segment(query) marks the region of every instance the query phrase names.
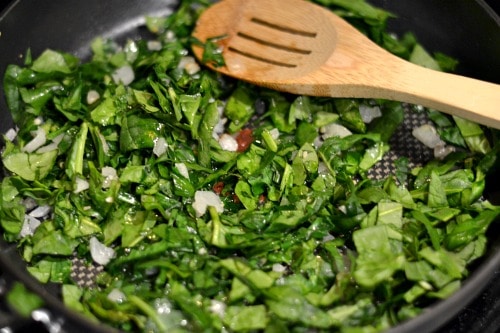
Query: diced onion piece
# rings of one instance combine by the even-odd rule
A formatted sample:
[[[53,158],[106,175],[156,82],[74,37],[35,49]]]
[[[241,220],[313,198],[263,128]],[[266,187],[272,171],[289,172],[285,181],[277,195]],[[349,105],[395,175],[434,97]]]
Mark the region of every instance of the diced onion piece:
[[[219,120],[213,129],[213,138],[217,140],[219,140],[219,135],[223,134],[225,131],[225,126],[227,122],[227,118],[219,118]]]
[[[30,212],[29,213],[28,215],[35,218],[43,218],[48,216],[52,209],[51,210],[51,206],[47,205],[43,205],[39,206]]]
[[[35,199],[31,198],[32,197],[28,197],[23,200],[23,204],[27,211],[29,211],[36,208],[38,205]]]
[[[89,90],[86,97],[86,101],[88,105],[90,105],[94,103],[98,100],[100,99],[100,94],[95,90]]]
[[[277,263],[276,263],[272,265],[272,270],[273,272],[282,273],[286,272],[287,268],[287,267],[281,264]]]
[[[32,236],[41,223],[41,221],[34,217],[26,214],[24,218],[23,224],[21,230],[19,234],[19,237],[23,238],[28,236]]]
[[[54,138],[50,144],[43,146],[35,151],[38,153],[43,153],[58,149],[59,144],[63,139],[64,138],[64,134],[60,134]]]
[[[161,42],[152,40],[147,42],[147,49],[151,51],[160,51],[162,49],[162,45]]]
[[[343,138],[347,136],[352,135],[352,132],[344,126],[336,123],[332,123],[328,125],[327,125],[322,128],[323,135],[322,135],[324,140],[325,139],[332,137],[338,137]]]
[[[111,248],[106,246],[99,241],[96,237],[92,237],[90,240],[89,245],[91,256],[94,261],[98,264],[103,265],[103,266],[109,263],[111,259],[115,256],[115,251]]]
[[[165,38],[168,42],[169,41],[175,40],[176,36],[174,32],[170,30],[168,32],[167,30],[165,34]]]
[[[104,180],[102,186],[104,188],[109,188],[111,185],[113,181],[118,179],[117,172],[115,168],[108,166],[106,166],[102,168],[101,173],[104,178]]]
[[[135,74],[133,68],[129,65],[125,65],[119,68],[118,68],[114,71],[112,75],[113,81],[117,84],[121,83],[124,85],[128,85],[133,82],[135,78]]]
[[[225,133],[219,137],[219,143],[222,149],[226,151],[233,151],[233,152],[238,150],[238,143],[236,139],[230,135]]]
[[[58,143],[54,142],[51,142],[51,143],[40,148],[35,151],[38,153],[44,153],[55,150],[58,148]]]
[[[187,166],[183,163],[175,163],[175,166],[181,175],[186,178],[189,179],[189,172]]]
[[[269,133],[274,140],[278,140],[280,136],[280,133],[278,129],[276,128],[274,128],[270,130]]]
[[[382,116],[382,114],[379,106],[374,106],[372,107],[364,104],[360,104],[359,109],[360,115],[364,123],[371,123],[373,119],[377,118]]]
[[[167,151],[168,145],[165,139],[166,138],[160,137],[154,140],[153,153],[158,157],[162,155]]]
[[[5,137],[7,140],[12,142],[17,136],[17,130],[13,128],[11,128],[5,133]]]
[[[22,150],[24,152],[31,153],[33,152],[42,146],[46,143],[46,134],[44,129],[40,127],[35,131],[35,133],[34,138],[25,145]]]
[[[35,124],[33,125],[41,126],[39,125],[43,124],[44,121],[42,117],[36,117],[33,122]]]
[[[438,145],[442,145],[445,143],[441,139],[435,127],[429,124],[425,124],[413,129],[412,134],[414,137],[426,146],[433,149]]]
[[[113,302],[118,303],[122,303],[126,301],[126,296],[123,292],[116,288],[115,288],[107,295],[107,299]]]
[[[215,314],[221,318],[223,318],[225,315],[226,308],[226,304],[223,302],[216,300],[211,300],[209,309],[210,309],[211,312]]]
[[[194,58],[195,57],[190,56],[186,56],[182,58],[181,59],[178,66],[178,67],[185,70],[189,75],[191,75],[195,74],[200,71],[200,67]]]
[[[88,181],[79,177],[76,177],[75,180],[74,191],[72,191],[76,194],[86,190],[89,189],[90,185]]]
[[[219,196],[215,193],[211,191],[196,191],[194,201],[192,206],[196,213],[197,217],[203,216],[206,212],[208,207],[211,206],[215,208],[217,212],[222,213],[224,210],[224,206]]]
[[[100,139],[102,148],[104,153],[107,154],[108,154],[110,149],[105,137],[99,131],[98,135],[99,139]]]
[[[438,159],[443,159],[449,154],[455,151],[455,147],[443,144],[439,144],[434,147],[434,157]]]
[[[62,134],[60,134],[53,139],[51,140],[55,143],[59,144],[63,139],[65,135],[63,132]]]

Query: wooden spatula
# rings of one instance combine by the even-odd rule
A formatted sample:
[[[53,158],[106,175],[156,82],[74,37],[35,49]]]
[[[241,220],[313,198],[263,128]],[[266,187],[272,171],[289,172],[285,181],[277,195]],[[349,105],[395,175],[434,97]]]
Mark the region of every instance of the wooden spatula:
[[[405,61],[391,54],[374,43],[352,26],[329,10],[303,0],[224,0],[213,5],[200,16],[193,36],[203,42],[218,36],[226,36],[219,40],[226,66],[212,68],[233,77],[277,90],[299,94],[319,96],[371,98],[381,98],[419,104],[474,121],[491,127],[500,128],[500,85],[428,69]],[[192,50],[200,60],[204,51],[202,47],[194,45]]]

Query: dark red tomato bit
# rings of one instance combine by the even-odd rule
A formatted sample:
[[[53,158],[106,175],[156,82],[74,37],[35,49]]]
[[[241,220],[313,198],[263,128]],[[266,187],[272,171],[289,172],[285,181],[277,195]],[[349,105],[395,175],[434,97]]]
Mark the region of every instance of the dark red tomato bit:
[[[266,201],[266,196],[263,194],[262,193],[259,197],[258,201],[260,205],[261,203],[261,205],[264,204]]]
[[[224,186],[224,182],[220,181],[214,184],[212,188],[214,192],[218,195],[220,195],[222,193]]]
[[[241,202],[237,194],[234,193],[232,196],[233,202],[236,204],[242,203]]]
[[[248,128],[244,128],[246,129],[242,129],[238,134],[237,133],[236,140],[238,144],[238,152],[242,152],[246,151],[253,141],[253,134],[252,136],[253,131]]]

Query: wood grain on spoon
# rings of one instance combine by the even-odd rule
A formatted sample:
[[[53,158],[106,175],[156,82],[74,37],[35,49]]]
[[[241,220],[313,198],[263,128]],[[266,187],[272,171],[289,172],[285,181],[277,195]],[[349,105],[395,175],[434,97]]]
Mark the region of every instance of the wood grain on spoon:
[[[227,36],[220,41],[226,66],[213,69],[236,78],[274,89],[298,94],[335,97],[380,98],[419,104],[474,121],[491,127],[500,128],[500,85],[452,74],[444,73],[415,65],[391,54],[374,43],[352,26],[329,10],[302,0],[225,0],[215,4],[203,13],[199,19],[193,36],[203,42],[218,36]],[[199,46],[193,46],[193,51],[198,58],[202,59],[203,49]]]

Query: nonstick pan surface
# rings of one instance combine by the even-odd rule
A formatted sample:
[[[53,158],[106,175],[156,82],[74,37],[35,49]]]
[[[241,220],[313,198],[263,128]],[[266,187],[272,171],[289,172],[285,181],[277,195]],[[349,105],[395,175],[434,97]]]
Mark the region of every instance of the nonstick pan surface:
[[[140,27],[146,15],[164,15],[175,9],[176,1],[168,0],[50,0],[30,1],[16,0],[0,16],[0,71],[2,76],[6,66],[11,63],[22,63],[25,52],[29,47],[35,57],[48,47],[72,53],[83,59],[90,55],[89,45],[92,39],[98,36],[110,37],[120,40],[127,38],[139,38],[144,31]],[[429,50],[443,52],[460,60],[458,73],[493,82],[500,83],[500,18],[481,0],[397,0],[372,0],[373,4],[383,7],[397,14],[398,18],[391,23],[390,29],[396,33],[413,31],[421,43]],[[489,232],[490,244],[487,254],[477,265],[461,290],[448,299],[438,303],[416,318],[395,328],[390,332],[430,332],[436,330],[458,314],[461,309],[477,297],[494,276],[500,266],[500,234],[498,225],[494,224]],[[23,262],[13,246],[0,241],[0,266],[8,280],[19,280],[43,298],[55,321],[59,320],[68,332],[114,332],[110,329],[94,324],[65,308],[58,298],[59,288],[54,285],[41,285],[27,273]],[[0,98],[0,132],[5,132],[13,124],[6,107],[2,90]],[[499,203],[500,184],[498,173],[490,176],[489,199]]]

